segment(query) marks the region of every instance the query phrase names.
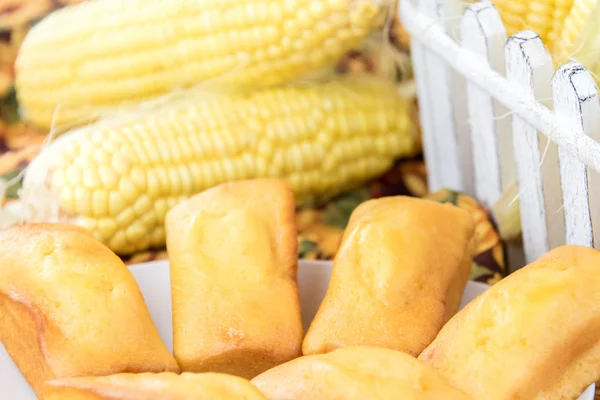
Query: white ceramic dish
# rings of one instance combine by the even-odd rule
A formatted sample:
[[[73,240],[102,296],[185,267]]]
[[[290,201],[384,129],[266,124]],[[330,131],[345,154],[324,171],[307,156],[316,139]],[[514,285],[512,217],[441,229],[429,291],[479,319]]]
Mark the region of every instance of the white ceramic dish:
[[[163,340],[169,349],[172,350],[171,305],[168,262],[164,261],[159,261],[131,266],[131,270],[139,285],[156,326]],[[330,277],[332,264],[330,262],[300,261],[298,277],[299,281],[304,326],[307,327],[314,316],[325,294]],[[35,395],[0,343],[0,399],[21,400],[36,400]],[[488,286],[480,283],[469,282],[464,293],[461,308],[470,301],[486,290]],[[594,386],[592,384],[578,400],[593,400],[594,394]]]

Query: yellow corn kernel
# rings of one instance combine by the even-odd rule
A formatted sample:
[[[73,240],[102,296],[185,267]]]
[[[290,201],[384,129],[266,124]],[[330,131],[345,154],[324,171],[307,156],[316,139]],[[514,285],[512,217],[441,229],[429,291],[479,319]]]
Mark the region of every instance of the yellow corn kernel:
[[[515,183],[507,187],[498,201],[493,205],[493,214],[498,226],[499,235],[504,240],[514,240],[520,238],[521,232],[520,206],[518,185]]]
[[[553,26],[553,21],[555,5],[555,0],[534,0],[528,2],[528,11],[525,17],[525,21],[527,28],[536,32],[545,43],[549,45],[547,37]]]
[[[555,4],[553,12],[552,21],[552,27],[547,37],[547,41],[549,49],[553,52],[555,47],[559,41],[562,30],[565,23],[565,20],[571,11],[572,10],[574,1],[572,0],[555,0]]]
[[[420,148],[411,114],[412,101],[400,98],[394,85],[376,80],[354,78],[313,85],[291,85],[238,94],[224,94],[207,100],[195,91],[183,100],[162,105],[151,113],[145,112],[106,124],[102,121],[70,132],[48,147],[32,163],[26,174],[22,199],[34,212],[34,217],[48,215],[43,207],[57,208],[63,218],[72,223],[83,221],[94,228],[96,236],[118,253],[127,253],[165,244],[163,225],[166,212],[180,201],[210,187],[227,181],[267,177],[289,179],[299,202],[326,199],[387,171],[398,157],[414,155]],[[103,149],[83,145],[93,137],[99,137],[106,141],[118,141],[120,135],[132,140],[119,144],[111,157],[96,157]],[[149,145],[145,150],[163,154],[144,163],[133,149],[150,136],[162,145]],[[192,158],[173,156],[175,147],[182,140],[191,144]],[[64,158],[68,161],[77,157],[85,163],[54,163],[53,159]],[[93,187],[80,186],[80,180],[95,176]],[[216,150],[209,155],[202,149],[205,144]],[[39,189],[48,190],[52,195],[41,198]],[[249,116],[257,126],[249,128],[245,122]],[[73,147],[80,149],[76,156],[68,150]],[[142,229],[149,237],[140,240]],[[173,123],[163,124],[168,117]]]
[[[571,9],[565,18],[564,23],[561,29],[557,34],[557,40],[554,52],[555,59],[560,60],[566,60],[572,56],[575,50],[575,45],[582,37],[584,26],[588,20],[594,8],[597,4],[597,0],[574,0]],[[595,21],[596,27],[599,21]]]
[[[500,14],[509,36],[527,28],[527,22],[526,20],[529,8],[528,6],[529,2],[526,0],[514,1],[516,0],[493,0],[493,4]]]
[[[574,4],[574,0],[533,0],[529,1],[525,0],[494,0],[493,3],[500,14],[507,30],[509,36],[526,29],[535,31],[543,41],[550,51],[552,50],[555,44],[559,39],[563,25]]]
[[[200,84],[221,89],[251,89],[280,84],[331,65],[383,24],[387,10],[386,2],[381,0],[288,0],[284,2],[269,0],[238,0],[228,5],[219,0],[101,0],[73,5],[52,13],[32,29],[21,46],[16,64],[16,83],[19,100],[25,116],[38,125],[49,127],[53,121],[58,124],[75,124],[88,121],[120,105],[132,105],[141,100],[157,97],[174,90]]]
[[[561,64],[571,60],[575,60],[587,67],[594,76],[600,86],[600,2],[597,0],[575,0],[573,7],[565,22],[554,56],[555,60]]]

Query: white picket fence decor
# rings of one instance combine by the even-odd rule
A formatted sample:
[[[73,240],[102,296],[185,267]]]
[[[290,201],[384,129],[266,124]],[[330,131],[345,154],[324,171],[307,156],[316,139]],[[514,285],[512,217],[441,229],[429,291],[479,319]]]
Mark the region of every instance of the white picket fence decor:
[[[509,38],[498,13],[489,1],[481,1],[464,8],[462,0],[399,0],[399,11],[402,21],[412,38],[412,54],[419,99],[425,158],[428,166],[428,177],[431,192],[446,187],[463,191],[474,196],[489,208],[498,200],[503,190],[514,182],[518,182],[524,247],[527,262],[531,262],[552,248],[566,243],[600,247],[600,108],[600,97],[593,78],[583,66],[574,62],[555,68],[552,60],[538,35],[531,31],[523,31]]]

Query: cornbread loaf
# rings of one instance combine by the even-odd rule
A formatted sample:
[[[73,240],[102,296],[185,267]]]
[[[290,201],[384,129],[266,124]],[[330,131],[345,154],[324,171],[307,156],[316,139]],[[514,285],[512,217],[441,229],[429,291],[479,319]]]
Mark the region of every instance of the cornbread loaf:
[[[91,377],[69,378],[48,382],[44,391],[44,400],[148,400],[152,399],[169,400],[263,400],[266,399],[256,388],[243,378],[223,374],[209,373],[200,374],[184,373],[180,375],[169,373],[144,373],[142,374],[120,374],[103,377]]]
[[[303,354],[324,353],[340,347],[358,345],[387,347],[417,356],[435,337],[446,321],[457,311],[471,266],[474,248],[474,226],[469,212],[449,204],[442,204],[434,201],[398,196],[368,201],[360,205],[352,214],[335,261],[327,293],[309,329],[303,344]]]
[[[14,227],[0,232],[0,340],[28,382],[40,397],[44,381],[64,377],[105,375],[122,372],[179,372],[178,365],[162,342],[152,321],[134,277],[118,257],[83,229],[61,224],[33,224]]]
[[[433,343],[418,357],[444,374],[452,384],[470,393],[477,398],[488,398],[493,393],[494,400],[513,399],[534,399],[571,400],[577,398],[586,387],[600,379],[600,252],[589,247],[565,246],[554,250],[495,285],[472,302],[447,323]]]
[[[228,183],[210,189],[173,208],[166,217],[167,244],[170,262],[173,316],[173,345],[175,357],[184,371],[199,372],[220,372],[251,378],[270,368],[300,355],[303,331],[297,282],[297,241],[293,195],[287,184],[280,180],[262,179]]]
[[[407,354],[388,349],[371,347],[348,347],[325,354],[304,356],[274,368],[253,379],[252,382],[268,399],[305,400],[324,399],[329,400],[382,400],[386,399],[421,400],[463,400],[472,399],[469,395],[451,386],[441,374]]]

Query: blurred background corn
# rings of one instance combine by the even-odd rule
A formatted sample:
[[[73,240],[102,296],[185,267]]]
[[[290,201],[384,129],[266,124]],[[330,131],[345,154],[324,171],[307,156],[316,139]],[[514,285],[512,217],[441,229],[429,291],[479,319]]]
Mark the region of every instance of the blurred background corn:
[[[22,199],[33,211],[32,219],[49,220],[48,213],[57,212],[64,218],[88,229],[117,253],[126,254],[152,247],[164,245],[164,216],[168,209],[192,195],[222,182],[259,177],[281,177],[289,181],[300,203],[329,198],[381,174],[389,169],[397,158],[416,154],[420,148],[410,113],[413,102],[399,97],[393,84],[355,77],[326,83],[272,88],[245,94],[223,94],[207,98],[202,94],[167,103],[160,109],[121,121],[101,121],[66,134],[44,150],[31,164],[25,177]]]
[[[509,36],[523,30],[528,29],[535,31],[547,45],[553,42],[561,28],[564,20],[570,11],[574,0],[493,0],[493,3],[500,14],[504,23]]]
[[[600,84],[600,2],[597,0],[575,0],[573,9],[566,21],[559,41],[557,44],[555,52],[555,59],[560,63],[564,63],[574,59],[586,66],[594,75],[598,84]]]
[[[559,30],[554,45],[553,51],[555,58],[560,61],[565,62],[577,52],[576,46],[581,40],[584,33],[584,28],[588,22],[593,22],[597,30],[600,21],[591,21],[591,15],[597,5],[597,0],[574,0],[570,10]]]
[[[546,37],[545,36],[546,41],[545,42],[549,43],[551,50],[554,50],[555,45],[560,39],[565,21],[571,12],[573,8],[574,0],[554,0],[554,8],[552,12],[552,25]]]
[[[330,66],[385,22],[387,8],[381,0],[103,0],[88,1],[58,10],[46,17],[30,31],[22,45],[16,63],[16,87],[24,116],[39,126],[48,127],[53,123],[68,124],[119,105],[159,96],[170,91],[203,83],[221,89],[254,89],[283,83]]]
[[[522,30],[529,29],[538,33],[553,56],[558,66],[574,58],[589,67],[594,67],[600,58],[599,50],[595,46],[595,54],[591,54],[594,48],[590,45],[586,55],[584,47],[591,41],[597,45],[600,41],[600,14],[597,10],[599,0],[493,0],[493,3],[500,14],[507,30],[508,35],[512,35]]]
[[[578,23],[583,24],[585,16],[582,12],[584,8],[597,0],[500,0],[493,0],[494,5],[501,15],[509,36],[526,29],[535,31],[544,42],[550,51],[554,52],[556,46],[560,43],[566,45],[569,38],[571,47],[577,35],[581,33],[580,29],[575,29]]]

